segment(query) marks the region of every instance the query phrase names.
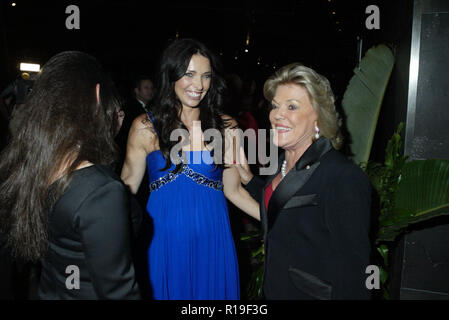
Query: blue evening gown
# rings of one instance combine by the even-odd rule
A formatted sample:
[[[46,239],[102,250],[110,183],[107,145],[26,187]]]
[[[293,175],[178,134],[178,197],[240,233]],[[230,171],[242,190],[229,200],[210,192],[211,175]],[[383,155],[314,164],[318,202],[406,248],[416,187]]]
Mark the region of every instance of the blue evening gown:
[[[171,174],[175,167],[173,164],[168,170],[160,171],[165,165],[165,159],[159,149],[147,156],[147,161],[150,185],[150,194],[146,209],[153,223],[153,236],[148,251],[148,259],[149,275],[154,299],[163,300],[171,299],[178,300],[207,300],[238,299],[240,294],[237,256],[230,227],[227,204],[222,188],[222,169],[215,167],[210,151],[192,151],[185,153],[190,159],[179,174]],[[197,164],[192,164],[194,156],[201,161]]]

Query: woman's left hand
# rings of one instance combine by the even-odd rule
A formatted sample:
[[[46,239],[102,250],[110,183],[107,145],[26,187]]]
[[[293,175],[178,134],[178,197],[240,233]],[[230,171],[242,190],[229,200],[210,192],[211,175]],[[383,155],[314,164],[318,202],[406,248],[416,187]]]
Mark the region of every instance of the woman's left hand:
[[[241,182],[245,185],[249,183],[249,182],[253,177],[253,175],[248,164],[243,147],[241,147],[239,151],[239,160],[233,165],[237,168],[238,174],[239,172]]]

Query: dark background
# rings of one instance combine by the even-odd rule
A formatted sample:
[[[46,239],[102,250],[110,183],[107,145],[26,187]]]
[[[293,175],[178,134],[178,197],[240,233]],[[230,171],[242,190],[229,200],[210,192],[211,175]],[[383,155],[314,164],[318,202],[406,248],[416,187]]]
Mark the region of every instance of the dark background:
[[[382,162],[386,143],[399,123],[406,120],[411,37],[413,14],[413,0],[279,0],[267,2],[250,0],[246,1],[144,1],[128,0],[124,1],[88,0],[59,1],[0,0],[0,92],[19,75],[19,62],[34,62],[42,65],[55,54],[67,50],[80,50],[94,55],[111,74],[124,96],[131,93],[133,79],[140,74],[154,74],[157,69],[159,56],[170,39],[193,37],[203,42],[219,54],[224,65],[225,73],[238,73],[243,77],[255,79],[260,87],[275,69],[292,62],[300,62],[314,69],[329,79],[337,99],[337,107],[341,112],[340,103],[347,85],[359,60],[371,46],[385,42],[392,50],[397,60],[384,98],[370,158]],[[366,15],[365,10],[368,5],[377,5],[380,10],[380,30],[367,30],[365,26]],[[67,30],[65,24],[68,16],[65,12],[68,5],[77,5],[80,10],[80,30]],[[396,277],[399,288],[402,267],[399,263]],[[242,288],[247,280],[242,273]],[[244,46],[249,33],[249,47]],[[433,0],[428,2],[440,2],[448,0]]]
[[[380,31],[365,29],[366,16],[365,9],[370,4],[378,4],[381,14],[381,26],[384,30],[387,21],[395,21],[389,17],[393,11],[382,1],[334,0],[280,0],[267,2],[253,1],[115,1],[96,0],[88,1],[58,1],[2,0],[0,9],[1,47],[0,86],[4,87],[17,75],[19,62],[35,62],[43,65],[52,55],[65,50],[81,50],[92,54],[100,60],[122,89],[129,89],[130,82],[138,73],[154,74],[159,56],[168,41],[176,37],[194,37],[206,43],[220,55],[224,64],[226,73],[237,72],[243,76],[255,78],[260,85],[275,69],[288,63],[299,61],[328,77],[338,98],[342,95],[357,63],[359,54],[357,36],[363,39],[363,53],[371,45],[379,42]],[[66,6],[76,4],[80,10],[80,30],[67,30],[64,23],[69,15],[65,13]],[[244,52],[248,32],[250,36],[248,53]],[[12,2],[16,3],[15,7],[10,6]]]
[[[108,70],[123,93],[129,95],[133,78],[140,74],[154,75],[157,68],[159,55],[169,40],[178,37],[193,37],[205,43],[220,55],[227,73],[238,73],[243,77],[255,79],[260,87],[266,79],[275,69],[292,62],[301,62],[326,76],[330,81],[337,99],[337,110],[347,85],[359,60],[371,46],[384,43],[391,48],[396,60],[380,113],[371,155],[372,160],[383,161],[385,145],[400,121],[406,121],[408,109],[409,74],[414,0],[279,0],[267,2],[250,0],[246,1],[135,1],[77,0],[41,1],[17,0],[14,8],[9,0],[0,0],[0,91],[19,75],[19,62],[34,62],[43,65],[52,55],[65,50],[80,50],[95,55]],[[409,151],[412,158],[447,158],[447,85],[447,59],[444,53],[447,49],[447,0],[421,0],[422,21],[420,67],[415,135],[403,140],[413,144]],[[392,298],[448,298],[449,294],[447,283],[447,232],[449,225],[446,220],[438,223],[445,226],[413,234],[399,241],[399,249],[395,250],[392,273],[393,283]],[[380,10],[380,30],[367,30],[365,26],[366,15],[365,10],[368,5],[377,5]],[[81,30],[66,30],[65,23],[67,18],[66,7],[72,4],[79,6]],[[243,50],[249,32],[248,54]],[[429,251],[433,258],[429,260]]]

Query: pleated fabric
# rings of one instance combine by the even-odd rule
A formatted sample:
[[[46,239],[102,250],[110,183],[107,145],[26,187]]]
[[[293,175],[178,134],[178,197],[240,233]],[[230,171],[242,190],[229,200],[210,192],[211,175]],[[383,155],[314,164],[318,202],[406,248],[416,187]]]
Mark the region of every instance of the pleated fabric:
[[[189,159],[186,169],[190,169],[189,174],[183,173],[168,178],[168,173],[174,170],[174,165],[166,171],[160,171],[165,165],[165,159],[159,150],[148,154],[147,161],[151,193],[147,205],[147,211],[153,223],[153,236],[148,251],[148,261],[150,281],[154,299],[161,300],[234,300],[239,299],[240,290],[237,257],[230,226],[227,204],[222,189],[215,187],[222,182],[222,168],[215,168],[209,151],[194,151],[185,153]],[[154,182],[164,180],[163,184]]]

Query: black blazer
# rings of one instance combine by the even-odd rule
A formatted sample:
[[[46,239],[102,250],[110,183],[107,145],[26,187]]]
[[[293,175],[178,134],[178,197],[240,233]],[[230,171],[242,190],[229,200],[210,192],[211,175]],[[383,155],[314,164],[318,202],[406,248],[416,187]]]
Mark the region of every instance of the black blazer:
[[[58,201],[49,217],[49,244],[47,253],[42,262],[42,270],[38,293],[40,299],[139,299],[140,295],[136,281],[131,251],[132,232],[130,210],[130,198],[124,185],[116,175],[109,168],[97,165],[75,171],[66,191]],[[66,273],[69,265],[78,266],[80,273],[80,289],[67,289],[66,282],[69,276],[74,275],[73,271]]]
[[[368,276],[365,271],[370,262],[371,247],[369,238],[370,220],[371,190],[369,180],[362,170],[347,159],[332,147],[330,141],[322,137],[311,145],[278,186],[272,195],[267,211],[265,207],[265,189],[275,176],[269,176],[266,182],[255,176],[246,187],[250,194],[259,201],[265,248],[265,270],[263,287],[265,298],[271,299],[370,299],[370,292],[366,289],[365,282]],[[279,165],[283,162],[285,155],[281,154],[279,161]]]

